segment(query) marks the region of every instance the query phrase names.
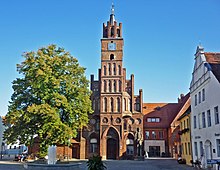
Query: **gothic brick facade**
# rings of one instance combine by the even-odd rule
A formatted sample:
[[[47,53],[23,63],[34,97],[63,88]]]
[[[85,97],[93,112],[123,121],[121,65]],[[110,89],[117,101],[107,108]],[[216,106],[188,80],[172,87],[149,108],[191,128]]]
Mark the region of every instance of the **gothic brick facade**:
[[[91,91],[93,92],[91,97],[94,113],[90,117],[90,121],[88,127],[83,130],[80,140],[80,148],[84,145],[87,147],[82,152],[80,158],[87,158],[94,154],[100,154],[103,159],[129,159],[142,154],[141,148],[143,136],[142,107],[142,90],[139,90],[139,95],[134,95],[134,75],[131,75],[129,80],[126,79],[126,70],[123,66],[123,48],[124,42],[122,34],[122,23],[116,23],[114,12],[114,8],[112,8],[110,19],[107,24],[103,24],[103,36],[101,40],[101,68],[99,71],[98,80],[94,80],[94,75],[91,75]]]

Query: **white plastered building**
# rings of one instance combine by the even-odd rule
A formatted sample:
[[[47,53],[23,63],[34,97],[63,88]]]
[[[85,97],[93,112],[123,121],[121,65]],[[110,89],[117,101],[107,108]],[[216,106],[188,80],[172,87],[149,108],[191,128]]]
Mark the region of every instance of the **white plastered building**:
[[[193,161],[201,160],[203,168],[205,168],[212,165],[207,164],[207,159],[220,160],[220,98],[220,53],[208,52],[204,52],[204,47],[198,46],[196,51],[195,58],[194,69],[192,74],[192,78],[190,86],[191,107],[192,111],[191,122],[191,133],[193,156]],[[211,168],[213,169],[217,169],[217,165],[213,164]]]

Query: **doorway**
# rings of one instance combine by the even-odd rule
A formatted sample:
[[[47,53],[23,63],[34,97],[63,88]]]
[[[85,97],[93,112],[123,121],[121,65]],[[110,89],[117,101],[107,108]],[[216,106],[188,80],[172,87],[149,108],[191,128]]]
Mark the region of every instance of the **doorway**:
[[[152,157],[160,157],[160,146],[149,146],[149,156]]]
[[[118,159],[119,155],[119,138],[118,134],[115,129],[111,128],[110,128],[107,134],[107,159]]]

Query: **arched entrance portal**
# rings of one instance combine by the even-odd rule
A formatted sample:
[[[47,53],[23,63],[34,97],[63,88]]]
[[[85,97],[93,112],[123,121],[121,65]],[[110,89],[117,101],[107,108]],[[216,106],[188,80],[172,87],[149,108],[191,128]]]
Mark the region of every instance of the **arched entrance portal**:
[[[118,134],[114,128],[110,128],[107,134],[107,159],[117,159],[119,156],[119,138]]]
[[[205,153],[206,159],[212,159],[212,145],[210,140],[206,140],[205,145]]]

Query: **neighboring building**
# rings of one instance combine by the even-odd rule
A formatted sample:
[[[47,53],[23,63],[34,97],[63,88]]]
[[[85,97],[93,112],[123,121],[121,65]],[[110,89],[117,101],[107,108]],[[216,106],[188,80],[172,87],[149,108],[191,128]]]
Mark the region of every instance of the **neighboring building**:
[[[185,104],[189,97],[189,94],[185,95],[187,96],[181,95],[179,101],[178,99],[178,103],[144,103],[143,106],[143,112],[144,116],[143,120],[144,124],[144,148],[145,152],[147,152],[149,157],[171,156],[175,157],[174,153],[177,153],[178,145],[175,144],[177,140],[179,144],[179,128],[177,120],[177,116],[184,110]]]
[[[203,167],[207,167],[207,159],[220,159],[220,117],[219,113],[220,107],[220,53],[208,52],[204,52],[204,47],[198,46],[196,51],[195,58],[194,69],[192,75],[192,80],[190,86],[190,94],[192,103],[191,106],[192,111],[191,116],[191,132],[193,155],[193,159],[194,161],[198,159],[202,160]],[[214,164],[213,170],[217,168]]]
[[[175,117],[178,111],[179,107],[178,103],[144,103],[143,106],[143,112],[144,116],[143,120],[144,124],[144,151],[147,152],[146,156],[147,154],[150,158],[151,157],[170,156],[169,147],[169,142],[168,136],[170,124]]]
[[[191,135],[190,128],[191,130],[190,123],[190,118],[191,110],[191,106],[188,106],[187,110],[178,118],[178,120],[180,123],[180,130],[179,132],[181,144],[181,157],[186,160],[186,164],[191,165],[192,156],[191,141]],[[189,102],[190,104],[190,101]]]
[[[107,24],[103,24],[103,36],[101,40],[101,69],[99,69],[98,80],[94,80],[94,76],[91,74],[91,89],[93,93],[91,97],[94,113],[89,117],[90,121],[88,127],[83,129],[78,138],[73,144],[75,149],[75,153],[74,157],[82,159],[87,158],[95,154],[100,154],[103,159],[132,159],[136,157],[142,156],[143,140],[143,127],[142,100],[143,96],[141,89],[138,95],[134,95],[134,75],[131,75],[130,80],[126,79],[126,70],[123,66],[123,52],[124,40],[122,34],[122,23],[116,23],[114,12],[114,8],[112,7],[110,18]]]
[[[185,95],[181,94],[179,99],[178,100],[179,108],[177,112],[175,117],[170,124],[169,132],[168,136],[169,142],[169,146],[170,152],[172,157],[177,159],[179,155],[181,155],[182,152],[181,143],[179,132],[180,132],[180,122],[178,120],[179,117],[187,110],[190,105],[190,93],[189,93]]]
[[[22,153],[23,151],[27,149],[28,148],[24,145],[18,143],[20,142],[15,142],[15,144],[11,145],[6,144],[6,141],[4,141],[3,136],[4,131],[6,128],[3,123],[3,121],[4,117],[0,117],[0,156],[1,154],[0,159],[14,159],[15,156]]]

